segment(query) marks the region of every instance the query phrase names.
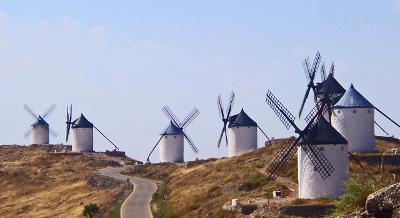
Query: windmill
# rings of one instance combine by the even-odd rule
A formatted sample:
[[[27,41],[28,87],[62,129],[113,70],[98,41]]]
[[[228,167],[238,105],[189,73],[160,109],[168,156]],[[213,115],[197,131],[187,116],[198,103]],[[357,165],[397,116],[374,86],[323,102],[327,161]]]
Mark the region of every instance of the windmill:
[[[296,151],[297,146],[301,146],[308,156],[312,162],[315,168],[324,180],[330,176],[334,170],[332,166],[321,151],[314,145],[308,142],[308,135],[311,128],[316,123],[321,119],[322,115],[327,108],[326,106],[326,102],[322,100],[318,102],[306,118],[308,122],[306,126],[303,130],[301,129],[294,123],[295,117],[272,93],[271,91],[268,91],[266,101],[271,108],[281,121],[288,130],[292,127],[295,129],[295,133],[299,135],[296,140],[292,143],[286,145],[278,154],[274,159],[267,169],[268,179],[275,179],[277,176],[277,172],[286,164],[290,161]],[[305,144],[301,145],[298,143],[303,139]]]
[[[376,123],[374,116],[374,110],[376,110],[387,119],[398,127],[400,127],[400,125],[367,100],[361,93],[357,91],[352,84],[350,87],[337,103],[333,107],[332,125],[349,141],[349,150],[352,152],[375,152],[375,137],[374,124],[380,127],[385,132],[380,125]]]
[[[222,103],[221,96],[218,96],[218,105],[219,113],[223,123],[223,127],[218,141],[218,146],[219,148],[221,143],[224,135],[225,135],[225,140],[228,147],[230,157],[236,156],[243,153],[251,151],[257,149],[257,128],[263,133],[265,137],[269,140],[268,136],[265,133],[258,125],[258,124],[245,113],[243,109],[238,114],[230,116],[231,114],[236,93],[232,92],[230,98],[228,106],[226,110],[226,116],[224,112],[224,108]]]
[[[300,109],[299,113],[299,117],[300,117],[305,105],[309,95],[310,89],[312,89],[314,94],[314,101],[316,102],[318,99],[323,97],[325,92],[329,92],[328,93],[331,97],[332,95],[331,99],[327,99],[328,101],[327,103],[328,109],[326,114],[324,114],[325,119],[327,119],[330,123],[332,120],[332,114],[334,105],[339,101],[346,91],[340,83],[336,80],[335,75],[335,66],[333,62],[332,63],[329,71],[327,75],[324,61],[321,66],[320,71],[321,82],[313,82],[316,78],[316,73],[318,70],[318,65],[321,59],[321,55],[317,52],[314,62],[313,66],[314,67],[310,68],[309,58],[305,59],[303,66],[305,71],[308,82],[307,89],[302,103]],[[381,125],[374,121],[374,124],[380,129],[387,135],[389,136],[389,134]],[[328,81],[330,84],[329,91],[327,88]],[[384,116],[388,118],[385,114]]]
[[[97,131],[108,141],[114,146],[115,151],[119,150],[119,148],[104,134],[95,126],[90,122],[86,118],[82,113],[80,117],[73,121],[72,120],[72,105],[68,106],[67,107],[67,118],[66,125],[67,123],[66,134],[66,141],[68,141],[70,132],[72,128],[72,152],[93,152],[93,128]]]
[[[327,103],[328,95],[318,101],[315,106],[306,118],[307,124],[304,129],[300,129],[294,122],[295,118],[272,93],[268,90],[266,101],[287,129],[294,127],[296,133],[299,135],[295,141],[288,144],[279,152],[267,169],[268,179],[276,179],[278,171],[292,159],[297,149],[298,162],[299,198],[312,199],[328,196],[337,197],[342,193],[343,184],[347,177],[349,165],[347,151],[347,141],[322,117],[328,108]]]
[[[160,162],[166,162],[175,163],[184,162],[184,138],[188,142],[190,147],[196,155],[200,151],[185,131],[187,128],[199,114],[198,109],[194,108],[186,117],[181,123],[168,106],[166,104],[162,110],[170,122],[166,129],[161,133],[161,137],[152,149],[147,158],[147,163],[150,163],[150,157],[153,152],[158,145],[160,145]]]
[[[37,115],[26,103],[23,107],[26,112],[32,116],[35,120],[31,127],[27,130],[25,134],[25,138],[29,137],[31,134],[31,144],[49,144],[49,135],[50,133],[53,137],[57,137],[57,133],[53,130],[51,129],[49,125],[45,120],[56,108],[56,105],[51,105],[49,109],[44,113],[41,115]]]

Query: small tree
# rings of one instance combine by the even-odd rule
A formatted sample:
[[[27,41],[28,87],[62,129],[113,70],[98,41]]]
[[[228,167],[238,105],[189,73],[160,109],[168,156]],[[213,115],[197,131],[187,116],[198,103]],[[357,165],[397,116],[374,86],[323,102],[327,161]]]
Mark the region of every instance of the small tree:
[[[83,212],[83,216],[91,218],[95,217],[95,215],[97,215],[100,211],[99,206],[95,203],[90,203],[92,204],[88,204],[84,206]]]

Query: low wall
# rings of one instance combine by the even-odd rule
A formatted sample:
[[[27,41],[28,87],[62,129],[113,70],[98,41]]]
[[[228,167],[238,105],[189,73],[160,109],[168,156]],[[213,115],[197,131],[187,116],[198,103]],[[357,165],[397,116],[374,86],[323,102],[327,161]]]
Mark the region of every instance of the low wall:
[[[383,164],[398,165],[400,164],[400,154],[383,154],[385,155],[379,154],[370,154],[364,155],[356,154],[354,155],[359,161],[366,162],[372,164],[381,164],[383,159]]]
[[[284,216],[291,216],[310,217],[318,217],[326,215],[329,211],[333,209],[335,207],[332,205],[290,205],[288,206],[282,206],[279,211],[279,215]]]

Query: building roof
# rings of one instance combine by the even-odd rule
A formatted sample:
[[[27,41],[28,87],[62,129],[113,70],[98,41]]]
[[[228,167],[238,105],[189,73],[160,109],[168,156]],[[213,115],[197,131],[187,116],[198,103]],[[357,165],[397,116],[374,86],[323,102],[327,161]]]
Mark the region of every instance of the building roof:
[[[354,88],[353,83],[351,86],[341,98],[335,105],[334,107],[337,108],[373,108],[374,106],[363,96]]]
[[[36,126],[42,125],[40,126],[49,126],[49,125],[40,115],[39,118],[36,122],[31,125],[31,126],[35,127]]]
[[[87,120],[83,114],[81,114],[79,118],[74,121],[73,122],[72,128],[93,128],[93,124]]]
[[[348,141],[327,121],[323,118],[321,118],[316,125],[312,127],[309,131],[307,135],[308,135],[309,142],[308,143],[315,145],[337,144],[348,144]],[[300,144],[305,144],[303,140],[304,139],[300,139]]]
[[[178,127],[171,121],[167,128],[160,134],[163,135],[178,135],[183,134],[182,130]]]
[[[257,123],[253,120],[245,113],[243,109],[242,109],[240,113],[236,115],[230,117],[230,122],[229,127],[247,126],[257,126]]]
[[[330,94],[331,93],[333,93],[341,95],[345,93],[346,91],[340,83],[336,80],[332,74],[329,74],[329,75],[325,81],[321,83],[318,83],[316,88],[317,90],[317,94],[320,95],[324,95],[327,90],[325,90],[329,87],[327,87],[328,82],[330,83],[329,88]]]

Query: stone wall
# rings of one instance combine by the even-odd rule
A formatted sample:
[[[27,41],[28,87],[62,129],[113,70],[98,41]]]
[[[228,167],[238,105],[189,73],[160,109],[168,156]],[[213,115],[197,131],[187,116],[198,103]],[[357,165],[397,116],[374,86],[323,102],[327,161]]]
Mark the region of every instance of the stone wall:
[[[331,210],[335,207],[332,205],[290,205],[288,206],[282,206],[279,211],[279,215],[284,216],[291,216],[310,217],[319,217],[325,215]]]

